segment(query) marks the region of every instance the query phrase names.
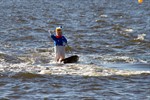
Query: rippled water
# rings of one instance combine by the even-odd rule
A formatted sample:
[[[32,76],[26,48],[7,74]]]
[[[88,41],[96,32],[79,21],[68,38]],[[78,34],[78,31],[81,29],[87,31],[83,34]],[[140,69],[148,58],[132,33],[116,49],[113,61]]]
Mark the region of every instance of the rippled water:
[[[134,100],[149,100],[149,95],[150,91],[148,90],[150,89],[148,86],[150,85],[149,81],[150,75],[142,74],[144,75],[118,76],[103,76],[99,77],[90,76],[92,77],[76,76],[65,75],[57,76],[54,75],[48,76],[33,75],[27,74],[17,74],[17,75],[10,77],[1,77],[1,81],[3,81],[0,83],[1,89],[1,98],[5,98],[5,99],[9,98],[14,99],[23,99],[37,100],[35,99],[41,100],[46,99],[51,100],[55,100],[59,99],[63,100],[67,99],[68,100],[72,99],[75,100],[99,100],[103,99],[112,100],[119,100],[123,99]]]
[[[150,44],[150,1],[144,0],[143,4],[138,4],[136,0],[135,1],[127,0],[123,1],[117,0],[43,0],[1,0],[0,5],[0,49],[0,99],[22,99],[39,100],[46,99],[55,100],[59,99],[64,100],[70,99],[79,100],[120,100],[124,99],[135,100],[149,100],[150,98]],[[47,31],[49,29],[53,30],[58,26],[63,26],[64,35],[66,36],[72,49],[73,54],[79,55],[80,59],[78,63],[66,65],[54,63],[53,46],[53,42],[48,37],[49,35]],[[73,55],[71,52],[67,52],[67,56]]]

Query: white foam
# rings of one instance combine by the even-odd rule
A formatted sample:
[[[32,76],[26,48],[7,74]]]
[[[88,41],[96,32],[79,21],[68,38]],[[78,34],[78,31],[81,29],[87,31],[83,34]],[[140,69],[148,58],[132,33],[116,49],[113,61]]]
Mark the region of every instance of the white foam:
[[[147,35],[145,34],[139,34],[136,39],[137,40],[144,40],[144,37]]]
[[[44,74],[57,75],[71,75],[86,76],[103,76],[118,75],[130,75],[137,74],[146,73],[150,73],[150,71],[134,71],[120,70],[109,68],[105,68],[101,66],[92,65],[91,63],[91,65],[89,64],[85,65],[81,64],[66,64],[68,65],[57,66],[53,67],[55,66],[51,67],[53,66],[46,68],[48,69],[40,70],[42,71],[38,73],[40,74]]]
[[[123,30],[126,32],[133,32],[133,29],[130,28],[128,29]]]
[[[96,57],[99,57],[99,55],[95,56],[91,55],[85,57],[85,56],[80,55],[79,63],[69,64],[61,64],[53,62],[46,64],[37,64],[27,63],[11,64],[3,62],[0,63],[0,72],[12,72],[16,73],[21,72],[26,72],[40,74],[57,75],[64,75],[81,76],[101,76],[118,75],[128,75],[137,74],[146,73],[150,73],[150,71],[135,71],[119,70],[111,68],[106,68],[99,65],[97,65],[90,63],[91,60],[91,63],[94,56],[96,60]],[[122,57],[116,56],[118,57],[113,57],[109,55],[110,56],[103,56],[99,58],[104,60],[103,61],[107,60],[108,62],[109,58],[111,60],[118,59],[122,59],[127,61],[131,59],[132,58],[126,57]]]
[[[107,15],[100,15],[100,17],[107,18],[109,16]]]

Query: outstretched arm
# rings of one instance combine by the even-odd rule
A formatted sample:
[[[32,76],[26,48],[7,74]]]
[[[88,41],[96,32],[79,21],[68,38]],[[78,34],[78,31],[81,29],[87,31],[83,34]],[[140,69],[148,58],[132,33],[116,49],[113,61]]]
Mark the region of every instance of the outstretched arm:
[[[53,33],[53,31],[49,30],[48,31],[50,34],[51,35],[47,37],[50,39],[51,38],[54,40],[56,40],[56,38]]]
[[[50,30],[47,31],[52,35],[54,33]]]

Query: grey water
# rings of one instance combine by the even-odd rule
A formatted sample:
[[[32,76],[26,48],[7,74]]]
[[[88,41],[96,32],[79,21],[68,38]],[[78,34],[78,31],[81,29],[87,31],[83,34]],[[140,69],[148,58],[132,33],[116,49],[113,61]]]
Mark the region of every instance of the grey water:
[[[150,71],[150,0],[144,0],[143,4],[138,4],[137,0],[123,0],[125,1],[117,0],[0,0],[0,99],[13,100],[13,99],[24,100],[28,99],[31,100],[71,100],[69,99],[78,100],[142,100],[150,100],[150,73],[142,73],[143,71]],[[103,68],[122,70],[120,71],[128,70],[133,72],[138,70],[141,74],[134,75],[130,74],[128,76],[124,75],[98,76],[67,75],[40,75],[37,73],[45,68],[45,65],[53,63],[53,42],[49,37],[48,29],[54,30],[58,26],[63,26],[63,34],[68,40],[68,44],[71,46],[73,54],[76,54],[80,56],[79,65],[79,69],[86,65],[105,67]],[[65,54],[68,56],[72,55],[69,51]],[[43,67],[35,67],[38,65]]]

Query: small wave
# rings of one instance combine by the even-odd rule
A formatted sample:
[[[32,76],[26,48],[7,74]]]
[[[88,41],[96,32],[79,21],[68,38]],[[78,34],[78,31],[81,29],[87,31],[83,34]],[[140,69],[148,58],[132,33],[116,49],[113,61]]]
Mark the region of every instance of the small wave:
[[[0,53],[0,62],[14,63],[19,63],[24,62],[24,61],[15,56],[11,55],[13,56],[2,53]]]
[[[138,37],[133,40],[138,41],[142,41],[146,38],[143,38],[147,35],[145,34],[140,34],[137,36]]]
[[[130,28],[128,29],[123,30],[126,32],[133,32],[133,29]]]
[[[31,36],[25,36],[19,37],[15,37],[9,40],[14,41],[26,41],[31,40],[35,40],[35,37],[30,35]]]
[[[26,72],[20,72],[18,73],[13,74],[15,75],[11,75],[8,77],[15,78],[27,79],[38,78],[44,77],[42,75],[34,73]]]
[[[109,62],[114,63],[132,63],[137,62],[137,60],[133,58],[126,56],[120,56],[106,55],[100,55],[96,56],[95,57],[93,56],[89,56],[94,58],[93,59],[93,60],[97,60],[102,62],[111,63]]]
[[[43,33],[47,32],[45,29],[41,28],[36,28],[32,30],[34,30],[34,31]]]
[[[121,70],[110,68],[103,67],[99,65],[91,64],[85,64],[81,62],[72,64],[60,64],[52,63],[52,62],[48,64],[42,63],[34,63],[36,64],[30,63],[21,63],[17,64],[1,63],[0,66],[0,71],[3,73],[9,74],[7,75],[14,78],[34,78],[43,77],[41,76],[44,75],[63,75],[80,76],[103,76],[120,75],[131,75],[135,74],[150,73],[150,71],[137,71]],[[128,58],[123,57],[122,59],[126,59],[127,60],[131,58],[126,57]],[[41,74],[42,74],[42,75],[38,75]]]
[[[17,23],[28,23],[28,21],[25,17],[21,16],[13,16],[15,17],[11,19],[13,20]]]
[[[112,57],[108,57],[104,58],[105,61],[112,62],[118,62],[116,63],[123,62],[131,62],[129,63],[133,62],[132,63],[137,61],[133,58],[132,58],[125,56],[114,56]]]
[[[129,71],[125,70],[127,71],[123,70],[119,70],[110,68],[105,68],[101,66],[97,66],[92,64],[88,65],[76,64],[67,64],[69,65],[64,65],[52,67],[48,67],[45,69],[40,71],[39,74],[43,74],[56,75],[68,75],[83,76],[105,76],[120,75],[132,75],[136,74],[149,73],[150,75],[150,71],[131,71],[127,70]]]
[[[100,17],[105,18],[109,17],[107,16],[109,15],[100,15]]]

